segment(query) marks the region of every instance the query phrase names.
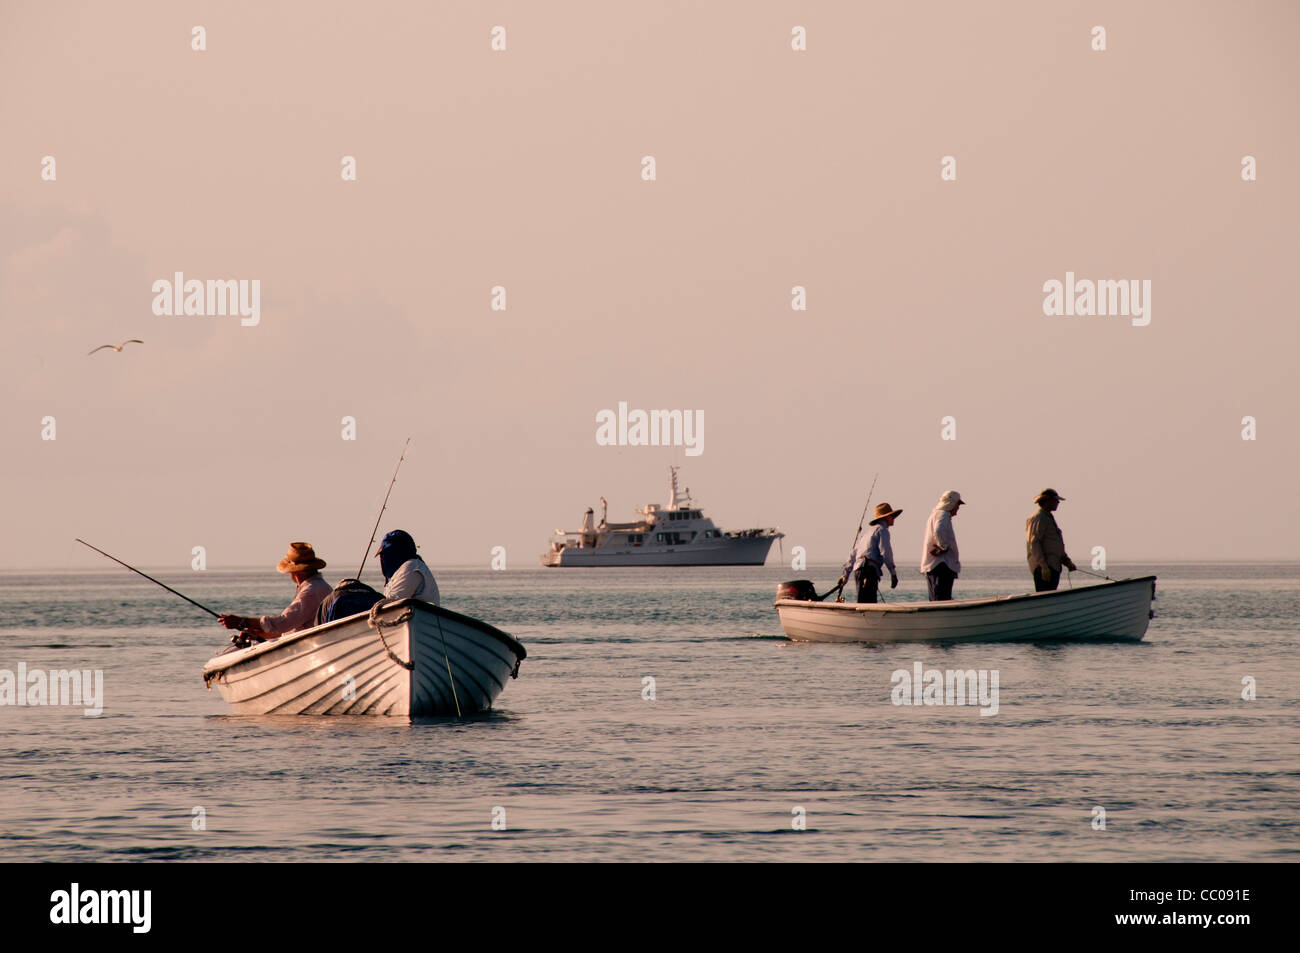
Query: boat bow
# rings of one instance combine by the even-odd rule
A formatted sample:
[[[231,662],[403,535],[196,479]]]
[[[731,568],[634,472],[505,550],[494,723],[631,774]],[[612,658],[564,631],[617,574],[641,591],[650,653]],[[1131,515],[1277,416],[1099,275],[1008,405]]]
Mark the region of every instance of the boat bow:
[[[413,716],[474,713],[489,708],[508,680],[516,677],[527,650],[512,636],[484,622],[416,599],[379,604],[371,610],[215,657],[204,666],[204,683],[216,685],[237,714],[380,714]]]

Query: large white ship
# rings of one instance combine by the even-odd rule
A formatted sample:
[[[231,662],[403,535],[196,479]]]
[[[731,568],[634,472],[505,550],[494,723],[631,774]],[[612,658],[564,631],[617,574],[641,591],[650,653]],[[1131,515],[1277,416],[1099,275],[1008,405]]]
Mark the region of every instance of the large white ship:
[[[595,524],[593,509],[587,508],[580,531],[556,530],[549,551],[541,556],[542,565],[550,567],[583,567],[763,565],[773,542],[785,535],[774,528],[759,528],[725,532],[706,516],[690,498],[689,489],[679,494],[677,482],[677,467],[670,467],[669,501],[667,506],[652,502],[635,511],[643,518],[630,523],[608,523],[606,501],[601,497],[602,518]]]

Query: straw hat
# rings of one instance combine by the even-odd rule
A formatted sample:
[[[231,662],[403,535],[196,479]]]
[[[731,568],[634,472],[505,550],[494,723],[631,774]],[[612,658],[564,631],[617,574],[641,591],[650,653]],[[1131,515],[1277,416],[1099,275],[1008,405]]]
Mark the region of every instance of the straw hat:
[[[1055,500],[1059,502],[1065,499],[1055,490],[1051,488],[1046,488],[1035,497],[1034,502],[1037,505],[1041,505],[1044,500]]]
[[[317,558],[313,548],[309,543],[301,542],[293,542],[289,546],[286,556],[280,560],[277,566],[278,571],[282,573],[301,572],[313,569],[318,570],[327,566],[325,561]]]
[[[891,516],[895,516],[899,515],[903,512],[901,509],[897,510],[892,509],[889,503],[880,503],[875,508],[875,517],[870,521],[869,525],[874,525]]]

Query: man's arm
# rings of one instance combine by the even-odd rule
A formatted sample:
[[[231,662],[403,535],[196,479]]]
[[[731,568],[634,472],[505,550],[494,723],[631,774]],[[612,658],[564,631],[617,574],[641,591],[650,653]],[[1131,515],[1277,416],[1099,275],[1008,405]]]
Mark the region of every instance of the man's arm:
[[[1063,533],[1061,533],[1058,526],[1058,541],[1059,539],[1062,554],[1061,558],[1064,566],[1071,571],[1075,571],[1077,568],[1075,564],[1068,555],[1064,546]]]
[[[956,542],[950,514],[946,514],[937,521],[935,534],[936,542],[940,552],[948,551],[954,546]]]
[[[279,635],[309,626],[315,613],[309,603],[308,590],[303,590],[280,614],[273,616],[266,616],[253,620],[263,632],[274,635]]]
[[[892,535],[886,526],[881,534],[880,547],[882,558],[890,573],[891,583],[891,589],[897,587],[898,583],[898,577],[892,549]]]
[[[219,623],[229,629],[236,629],[255,632],[259,632],[263,631],[260,627],[260,620],[255,617],[246,617],[230,614],[223,614],[218,617]]]
[[[926,530],[924,548],[927,556],[937,556],[941,554],[943,548],[941,544],[938,532],[939,528],[939,522],[937,518],[932,518],[932,522],[928,522]]]
[[[421,579],[420,574],[414,570],[413,564],[414,560],[409,560],[394,572],[384,590],[384,597],[394,601],[414,596],[420,585]]]

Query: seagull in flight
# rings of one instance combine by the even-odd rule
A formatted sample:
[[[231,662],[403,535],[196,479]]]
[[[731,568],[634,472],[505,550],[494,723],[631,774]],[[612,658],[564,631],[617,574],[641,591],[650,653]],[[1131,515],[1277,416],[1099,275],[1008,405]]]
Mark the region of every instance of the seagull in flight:
[[[109,344],[102,345],[87,353],[89,357],[98,351],[107,348],[113,349],[116,352],[121,352],[127,343],[145,343],[138,339],[129,339],[116,346]]]

